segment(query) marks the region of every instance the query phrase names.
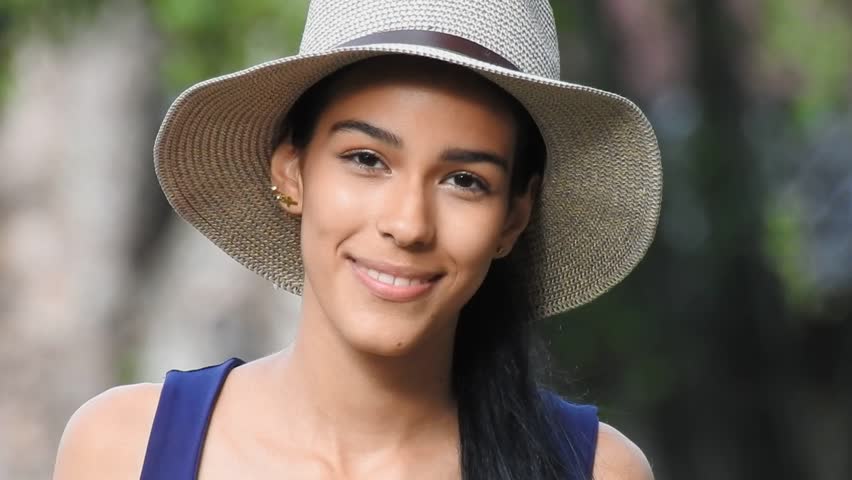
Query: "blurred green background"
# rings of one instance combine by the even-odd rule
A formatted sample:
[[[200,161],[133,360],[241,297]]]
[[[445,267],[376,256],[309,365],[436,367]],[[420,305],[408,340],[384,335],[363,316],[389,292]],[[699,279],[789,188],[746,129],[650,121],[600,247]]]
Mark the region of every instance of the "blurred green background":
[[[663,212],[656,240],[644,261],[628,279],[598,301],[538,325],[551,350],[553,384],[571,398],[601,405],[602,418],[621,429],[644,449],[660,479],[852,479],[850,438],[852,389],[852,4],[843,0],[601,0],[594,2],[552,0],[560,30],[563,79],[615,91],[636,101],[654,123],[662,149],[665,181]],[[191,83],[297,52],[307,1],[113,0],[0,0],[0,364],[0,479],[35,479],[49,476],[58,439],[67,418],[84,400],[117,383],[160,380],[168,368],[191,368],[237,356],[249,359],[280,349],[291,335],[295,298],[274,290],[227,258],[172,215],[154,179],[150,151],[159,122],[171,101]]]

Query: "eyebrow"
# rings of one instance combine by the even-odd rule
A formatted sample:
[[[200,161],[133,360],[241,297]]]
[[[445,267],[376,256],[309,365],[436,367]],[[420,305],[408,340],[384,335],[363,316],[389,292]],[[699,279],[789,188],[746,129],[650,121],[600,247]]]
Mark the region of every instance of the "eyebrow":
[[[353,131],[363,133],[373,138],[400,149],[403,145],[402,139],[393,133],[363,121],[357,120],[344,120],[333,124],[330,130],[332,134],[339,131]]]
[[[391,132],[361,120],[348,119],[337,122],[333,124],[330,130],[332,134],[339,131],[351,131],[363,133],[373,138],[397,148],[402,148],[403,142],[401,138],[395,134]],[[442,161],[454,163],[490,163],[495,165],[509,173],[509,162],[506,158],[491,152],[470,150],[455,148],[444,150],[440,157]]]
[[[509,173],[509,163],[507,159],[499,155],[490,152],[480,151],[476,151],[461,149],[448,149],[442,153],[441,158],[442,160],[455,163],[479,163],[484,162],[493,164],[499,167]]]

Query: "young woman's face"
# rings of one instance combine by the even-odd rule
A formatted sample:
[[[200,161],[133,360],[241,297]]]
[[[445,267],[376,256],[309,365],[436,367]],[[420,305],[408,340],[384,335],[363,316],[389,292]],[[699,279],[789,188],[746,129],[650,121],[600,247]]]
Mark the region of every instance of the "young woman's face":
[[[293,212],[301,215],[302,250],[305,269],[304,309],[319,312],[338,334],[355,347],[380,355],[400,355],[428,342],[451,340],[459,311],[479,287],[499,249],[508,251],[528,221],[532,194],[514,197],[509,194],[515,135],[515,122],[503,101],[480,80],[454,74],[451,70],[430,75],[388,62],[380,71],[356,67],[335,85],[334,97],[319,117],[310,144],[301,151],[286,143],[277,149],[272,161],[272,181],[300,203]]]

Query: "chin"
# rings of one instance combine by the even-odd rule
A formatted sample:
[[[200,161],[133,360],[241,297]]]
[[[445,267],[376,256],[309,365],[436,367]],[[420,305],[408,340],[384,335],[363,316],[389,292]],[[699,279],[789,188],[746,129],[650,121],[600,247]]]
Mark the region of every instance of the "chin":
[[[367,354],[385,357],[405,357],[429,342],[435,332],[429,332],[430,322],[423,319],[412,318],[390,317],[372,312],[360,315],[350,316],[344,324],[338,325],[338,330],[349,345],[357,351]]]

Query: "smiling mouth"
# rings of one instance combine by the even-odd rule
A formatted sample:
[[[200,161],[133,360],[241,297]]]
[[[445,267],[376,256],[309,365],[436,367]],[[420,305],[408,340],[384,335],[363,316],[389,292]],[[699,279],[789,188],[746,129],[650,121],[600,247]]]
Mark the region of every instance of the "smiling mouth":
[[[428,280],[424,280],[417,278],[407,278],[400,276],[395,277],[389,274],[381,272],[367,267],[366,272],[369,277],[382,283],[387,285],[398,286],[413,286],[428,282]]]
[[[424,273],[393,267],[385,269],[377,265],[379,269],[353,258],[349,258],[352,269],[356,276],[371,294],[385,300],[400,302],[411,301],[426,294],[442,276],[442,274]]]

